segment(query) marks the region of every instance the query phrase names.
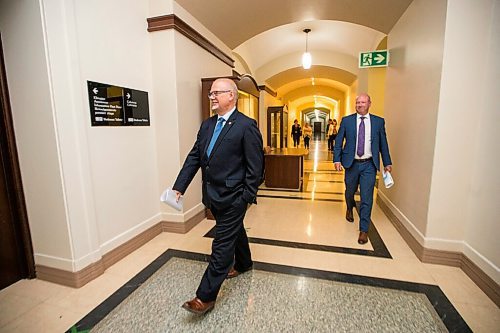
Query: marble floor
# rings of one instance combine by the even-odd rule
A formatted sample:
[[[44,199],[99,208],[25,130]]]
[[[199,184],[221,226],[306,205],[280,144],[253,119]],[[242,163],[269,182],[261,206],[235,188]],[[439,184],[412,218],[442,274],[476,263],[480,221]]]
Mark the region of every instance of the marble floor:
[[[378,206],[374,206],[372,214],[373,226],[368,244],[360,246],[357,242],[359,216],[355,213],[355,223],[345,222],[345,202],[343,198],[343,174],[332,170],[331,155],[322,142],[312,142],[309,156],[305,162],[304,192],[282,191],[262,188],[259,192],[258,204],[249,209],[245,221],[254,260],[263,263],[293,267],[299,270],[309,270],[345,274],[363,279],[384,279],[437,286],[474,332],[500,332],[500,310],[459,268],[421,263],[417,258]],[[0,332],[64,332],[78,322],[166,251],[172,249],[191,253],[210,254],[213,221],[204,220],[186,234],[162,233],[111,267],[101,276],[79,289],[62,286],[36,279],[20,281],[0,292]]]

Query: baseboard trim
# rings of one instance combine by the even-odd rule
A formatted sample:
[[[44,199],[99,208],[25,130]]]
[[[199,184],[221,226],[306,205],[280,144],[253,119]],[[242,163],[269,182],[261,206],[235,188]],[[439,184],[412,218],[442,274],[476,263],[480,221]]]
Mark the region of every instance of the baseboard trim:
[[[103,274],[105,270],[102,260],[94,263],[77,272],[71,272],[59,269],[41,265],[35,265],[36,273],[36,278],[54,283],[71,287],[75,288],[79,288]]]
[[[500,289],[499,285],[491,278],[482,271],[480,267],[479,267],[466,256],[462,254],[462,260],[460,268],[464,271],[469,278],[476,283],[483,292],[500,308]]]
[[[183,223],[173,222],[162,221],[162,231],[164,232],[168,232],[179,233],[184,234],[188,232],[195,226],[204,219],[206,218],[205,208],[195,215]]]
[[[418,242],[416,238],[408,231],[404,225],[393,212],[384,200],[378,195],[376,202],[415,254],[422,262],[427,263],[458,267],[498,306],[500,307],[500,285],[498,284],[479,267],[464,254],[459,252],[439,250],[426,248]]]
[[[131,239],[105,254],[102,257],[99,261],[95,262],[76,272],[72,272],[42,265],[35,265],[36,273],[36,278],[43,280],[75,288],[79,288],[90,282],[104,273],[106,269],[136,250],[162,232],[184,233],[188,232],[205,218],[205,210],[203,210],[183,223],[163,221],[159,222]]]
[[[102,261],[105,268],[106,269],[125,257],[129,254],[136,250],[162,232],[161,226],[162,222],[158,223],[119,246],[103,255],[100,261]]]

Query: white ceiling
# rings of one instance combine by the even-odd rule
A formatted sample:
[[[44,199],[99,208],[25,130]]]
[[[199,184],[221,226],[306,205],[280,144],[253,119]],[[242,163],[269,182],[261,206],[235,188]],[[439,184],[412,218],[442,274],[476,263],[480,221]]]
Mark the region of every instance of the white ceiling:
[[[324,20],[342,21],[349,22],[372,28],[381,32],[387,34],[405,11],[413,0],[250,0],[174,0],[212,32],[230,48],[233,49],[256,35],[276,27],[296,22],[302,22]]]
[[[385,34],[364,26],[345,22],[321,20],[317,21],[297,22],[273,28],[257,35],[239,45],[233,51],[243,57],[253,73],[266,64],[276,59],[291,53],[304,53],[306,45],[306,34],[302,31],[306,28],[312,29],[308,36],[308,50],[313,56],[313,65],[315,51],[327,51],[333,53],[351,56],[355,62],[360,51],[366,51],[375,49],[379,43],[385,36]],[[300,65],[300,58],[298,61]]]

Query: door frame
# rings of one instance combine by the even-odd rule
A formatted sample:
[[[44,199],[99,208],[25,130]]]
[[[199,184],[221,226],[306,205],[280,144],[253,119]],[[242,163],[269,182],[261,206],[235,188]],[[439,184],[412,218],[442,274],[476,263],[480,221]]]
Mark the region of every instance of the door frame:
[[[290,134],[288,131],[288,109],[284,106],[269,106],[267,109],[267,146],[269,146],[272,148],[277,148],[279,147],[273,147],[271,146],[272,138],[272,128],[271,124],[272,114],[278,113],[280,114],[279,127],[279,146],[280,149],[287,148],[288,144],[288,135]]]
[[[16,231],[18,239],[21,243],[19,246],[22,254],[20,259],[24,263],[23,274],[26,278],[35,278],[36,274],[31,237],[25,201],[16,143],[8,89],[1,33],[0,36],[0,99],[1,107],[4,111],[0,120],[0,124],[1,132],[5,134],[0,136],[0,140],[2,140],[2,153],[5,157],[5,169],[7,184],[7,190],[11,199],[11,207],[14,218]]]

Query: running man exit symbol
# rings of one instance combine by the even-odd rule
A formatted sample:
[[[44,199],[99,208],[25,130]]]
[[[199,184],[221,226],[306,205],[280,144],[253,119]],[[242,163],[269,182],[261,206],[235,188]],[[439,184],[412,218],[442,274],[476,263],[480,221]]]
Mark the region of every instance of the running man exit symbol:
[[[359,58],[359,68],[382,67],[387,67],[389,60],[389,52],[386,50],[377,50],[379,51],[361,52]]]

